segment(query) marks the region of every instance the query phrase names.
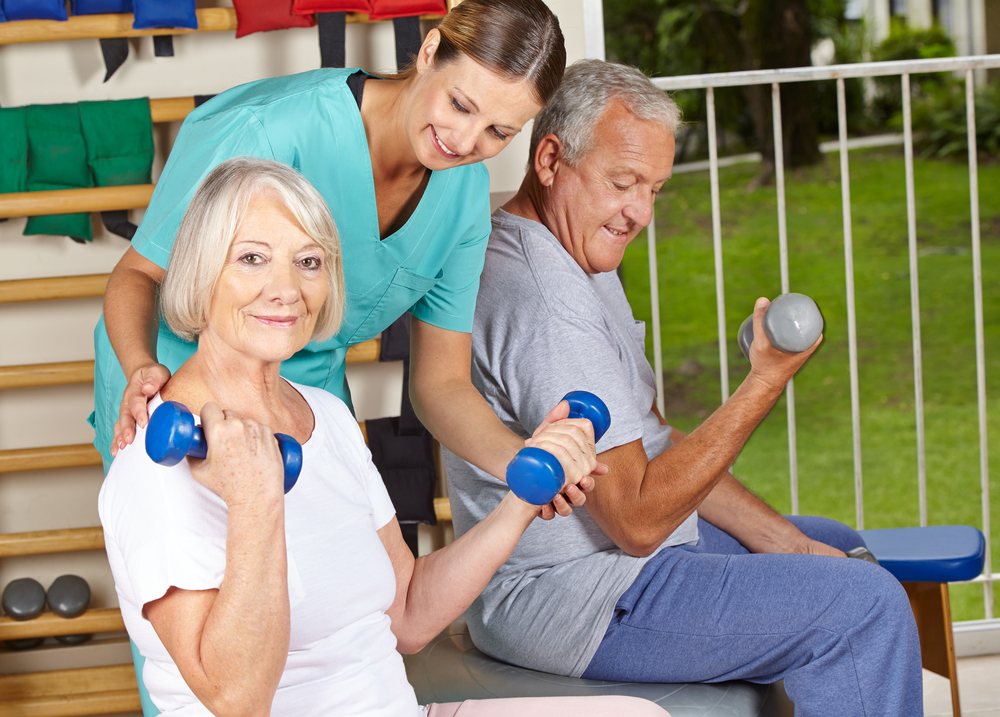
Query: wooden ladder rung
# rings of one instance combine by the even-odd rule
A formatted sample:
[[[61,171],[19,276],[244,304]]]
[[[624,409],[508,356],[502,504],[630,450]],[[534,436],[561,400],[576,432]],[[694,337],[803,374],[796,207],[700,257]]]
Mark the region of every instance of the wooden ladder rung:
[[[132,689],[71,695],[60,695],[4,701],[0,701],[0,713],[7,717],[82,717],[86,715],[114,714],[141,711],[142,707],[139,693],[137,687]]]
[[[105,546],[103,528],[99,527],[92,527],[16,533],[0,534],[0,558],[16,556],[33,555],[92,550],[103,550]]]
[[[0,450],[0,473],[6,473],[18,471],[28,471],[102,465],[102,459],[97,450],[90,444],[66,445],[19,449]]]
[[[119,608],[97,608],[88,610],[78,617],[70,619],[60,617],[51,612],[43,612],[39,617],[24,621],[16,621],[9,617],[0,617],[0,640],[20,639],[24,638],[120,631],[125,629]]]
[[[0,389],[32,387],[55,385],[66,385],[92,382],[94,375],[94,361],[77,361],[71,362],[5,366],[0,366]]]
[[[236,27],[236,11],[231,8],[204,8],[196,11],[198,26],[196,30],[184,28],[156,28],[140,30],[133,29],[134,14],[107,14],[71,16],[67,21],[37,20],[12,21],[0,24],[0,45],[101,38],[130,37],[157,35],[176,35],[207,32],[234,31]]]
[[[0,706],[4,701],[58,695],[72,695],[133,689],[138,689],[133,664],[119,665],[5,675],[0,675]]]
[[[87,275],[10,280],[0,281],[0,304],[39,301],[103,297],[110,274],[94,274]]]
[[[112,14],[72,16],[65,22],[46,20],[29,20],[0,23],[0,45],[103,38],[148,36],[153,35],[175,35],[210,32],[233,31],[237,29],[236,13],[232,7],[204,8],[196,10],[198,29],[174,28],[158,28],[139,30],[131,28],[135,17],[131,14]],[[367,23],[371,21],[366,13],[347,13],[346,18],[347,23]],[[439,20],[441,15],[422,15],[423,20]]]
[[[114,210],[125,210],[146,207],[153,193],[154,184],[132,185],[8,193],[0,194],[0,217],[24,217],[73,213],[84,213]]]
[[[450,499],[447,497],[434,498],[434,507],[437,520],[441,522],[451,522],[452,518]]]
[[[0,389],[34,387],[56,385],[66,385],[92,382],[94,373],[94,360],[58,363],[0,366]],[[349,347],[346,357],[346,364],[377,361],[380,347],[380,339],[378,338]]]

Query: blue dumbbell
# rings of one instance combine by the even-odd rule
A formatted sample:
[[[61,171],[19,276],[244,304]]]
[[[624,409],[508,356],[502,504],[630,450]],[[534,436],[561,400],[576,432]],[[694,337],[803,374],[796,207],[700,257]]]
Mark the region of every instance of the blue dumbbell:
[[[207,454],[207,443],[201,427],[196,425],[191,411],[185,405],[172,401],[165,401],[154,412],[147,427],[145,445],[147,453],[153,461],[166,466],[176,465],[186,456],[205,458]],[[302,467],[302,447],[293,437],[276,432],[275,437],[278,442],[284,466],[284,490],[287,494],[297,481]]]
[[[509,487],[516,496],[533,505],[544,505],[552,501],[560,491],[565,480],[565,474],[559,461],[551,454],[539,448],[525,447],[519,451],[508,465],[506,472],[506,480]],[[609,428],[611,421],[610,413],[603,401],[594,394],[584,391],[572,391],[563,398],[570,406],[569,418],[588,418],[593,425],[595,441],[599,441]]]

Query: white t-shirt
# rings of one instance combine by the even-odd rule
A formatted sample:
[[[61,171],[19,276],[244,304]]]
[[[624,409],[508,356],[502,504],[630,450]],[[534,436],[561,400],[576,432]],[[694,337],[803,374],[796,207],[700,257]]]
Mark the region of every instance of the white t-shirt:
[[[366,447],[355,419],[342,401],[321,389],[292,384],[307,400],[316,418],[313,434],[303,446],[303,470],[295,487],[284,497],[291,624],[289,656],[272,706],[273,715],[355,715],[395,717],[420,714],[386,615],[395,595],[395,573],[376,531],[391,520],[395,511]],[[188,591],[219,588],[225,571],[227,507],[220,497],[193,479],[186,460],[170,468],[153,463],[144,451],[145,431],[139,428],[134,442],[116,457],[100,493],[99,510],[126,630],[146,660],[142,678],[155,705],[166,715],[209,715],[193,695],[142,611],[144,605],[163,596],[171,585]],[[150,413],[162,402],[158,395],[149,405]]]

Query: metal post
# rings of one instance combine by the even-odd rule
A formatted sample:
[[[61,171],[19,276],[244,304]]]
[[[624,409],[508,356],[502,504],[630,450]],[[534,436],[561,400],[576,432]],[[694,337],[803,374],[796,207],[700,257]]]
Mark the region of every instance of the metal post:
[[[918,473],[919,518],[921,527],[928,525],[925,449],[924,400],[923,393],[921,323],[919,295],[918,260],[916,229],[914,173],[910,83],[910,74],[905,72],[902,76],[902,91],[904,126],[905,176],[906,187],[912,332]]]
[[[716,125],[714,90],[710,86],[707,90],[707,115],[713,230],[713,241],[715,272],[720,371],[722,403],[727,402],[729,395],[728,358],[726,332],[725,300],[721,230],[721,222]]]
[[[788,262],[787,217],[785,195],[783,152],[783,134],[779,83],[775,82],[772,86],[772,106],[776,187],[778,218],[780,281],[782,294],[789,293],[790,287]],[[799,501],[797,459],[797,441],[795,409],[794,378],[789,380],[786,386],[786,400],[791,500],[791,514],[799,515]]]
[[[840,163],[841,174],[846,288],[852,415],[856,516],[857,529],[864,529],[864,511],[860,427],[860,412],[855,295],[850,187],[847,141],[847,126],[845,84],[843,78],[837,78],[837,87]]]

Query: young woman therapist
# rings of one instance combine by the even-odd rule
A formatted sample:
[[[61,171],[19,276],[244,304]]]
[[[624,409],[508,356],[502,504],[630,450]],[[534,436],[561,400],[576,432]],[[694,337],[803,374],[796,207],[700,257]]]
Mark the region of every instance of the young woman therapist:
[[[228,158],[243,155],[280,161],[294,167],[320,191],[341,229],[346,289],[346,312],[341,330],[330,340],[310,343],[282,365],[282,375],[296,382],[323,388],[351,404],[344,366],[348,346],[374,338],[407,310],[412,314],[410,384],[414,407],[427,428],[455,453],[500,478],[510,459],[525,443],[498,420],[470,382],[470,335],[480,272],[490,231],[488,174],[480,162],[499,153],[556,91],[565,67],[565,50],[557,19],[540,0],[465,0],[428,33],[410,70],[384,80],[355,70],[327,69],[249,83],[221,94],[191,113],[181,129],[132,246],[112,272],[105,295],[104,314],[95,331],[95,444],[109,467],[113,455],[135,438],[135,427],[148,421],[146,403],[195,350],[195,344],[181,340],[163,322],[155,330],[156,297],[181,219],[196,188],[209,170]],[[569,486],[577,481],[581,467],[566,464]],[[574,486],[566,494],[574,504],[584,497]],[[549,415],[552,421],[566,416],[564,405]],[[563,513],[570,508],[559,496],[555,506]]]

